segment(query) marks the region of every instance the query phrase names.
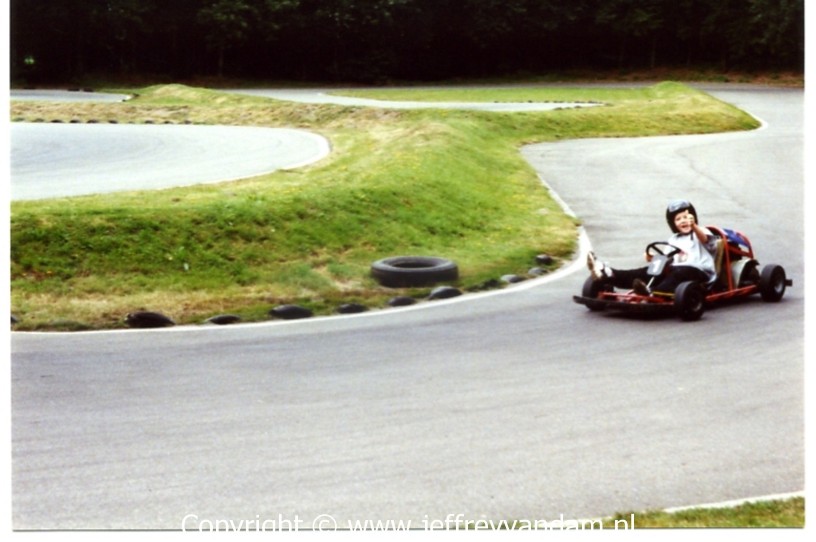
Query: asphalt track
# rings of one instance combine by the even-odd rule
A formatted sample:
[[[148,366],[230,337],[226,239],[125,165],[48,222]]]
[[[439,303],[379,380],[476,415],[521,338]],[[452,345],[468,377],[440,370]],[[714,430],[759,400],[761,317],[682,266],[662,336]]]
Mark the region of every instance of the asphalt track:
[[[591,107],[598,104],[583,102],[570,103],[558,102],[427,102],[395,101],[342,96],[342,89],[329,90],[325,89],[232,89],[231,92],[301,103],[330,103],[338,105],[357,107],[373,107],[393,109],[451,109],[496,112],[531,112],[580,107]]]
[[[694,200],[703,222],[741,229],[753,240],[761,263],[782,263],[795,283],[780,304],[766,304],[756,299],[707,312],[702,321],[640,320],[590,313],[570,300],[586,276],[580,261],[556,275],[501,291],[408,308],[298,322],[75,334],[12,334],[12,510],[15,529],[208,529],[221,520],[266,522],[265,528],[349,527],[349,521],[404,520],[418,530],[447,518],[552,520],[596,517],[622,511],[667,508],[803,490],[804,486],[804,236],[802,144],[803,95],[798,91],[718,90],[717,95],[746,109],[766,122],[764,129],[748,133],[705,136],[571,142],[529,147],[523,151],[542,177],[583,221],[597,253],[617,264],[637,264],[644,244],[667,236],[662,211],[666,198],[683,195]]]
[[[277,170],[295,168],[323,159],[330,151],[330,145],[325,138],[309,131],[279,128],[211,126],[12,123],[10,128],[11,140],[11,199],[26,200],[136,190],[156,189],[226,181],[257,176]]]
[[[96,102],[109,103],[122,102],[130,99],[130,95],[111,93],[103,93],[81,90],[28,89],[12,89],[9,94],[10,100],[23,101],[47,101],[70,102]]]
[[[296,168],[322,159],[331,151],[326,138],[304,130],[214,126],[68,124],[64,125],[11,123],[11,198],[16,201],[137,190],[157,189],[227,181],[256,176],[280,169]],[[586,107],[592,104],[539,103],[432,103],[379,101],[333,95],[321,90],[286,90],[242,89],[233,92],[305,103],[331,103],[353,106],[373,106],[391,108],[436,108],[481,110],[498,112],[541,111],[567,107]],[[35,90],[12,90],[10,98],[19,101],[95,102],[120,102],[128,99],[128,95],[75,91]]]

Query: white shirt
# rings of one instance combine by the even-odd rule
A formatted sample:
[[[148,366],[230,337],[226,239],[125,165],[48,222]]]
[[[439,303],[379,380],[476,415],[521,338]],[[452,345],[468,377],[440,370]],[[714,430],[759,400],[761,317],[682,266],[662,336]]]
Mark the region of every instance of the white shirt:
[[[668,241],[668,243],[682,250],[672,257],[673,265],[681,265],[692,266],[700,269],[706,273],[711,281],[716,278],[716,267],[714,259],[714,253],[716,249],[716,239],[708,229],[701,227],[707,235],[707,240],[705,243],[701,242],[696,233],[692,232],[689,234],[674,234]]]

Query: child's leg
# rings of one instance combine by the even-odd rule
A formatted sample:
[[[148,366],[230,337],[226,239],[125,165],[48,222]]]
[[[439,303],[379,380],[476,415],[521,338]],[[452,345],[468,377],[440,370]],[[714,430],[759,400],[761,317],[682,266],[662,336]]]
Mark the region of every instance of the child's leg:
[[[653,292],[669,293],[673,293],[682,282],[690,281],[705,282],[709,279],[705,272],[695,267],[686,265],[684,266],[672,266],[668,275],[664,277],[656,284],[651,288]]]
[[[641,267],[643,268],[630,269],[626,270],[612,269],[612,276],[605,281],[618,288],[627,289],[632,287],[635,280],[639,279],[647,283],[652,279],[652,276],[647,273],[648,267]]]

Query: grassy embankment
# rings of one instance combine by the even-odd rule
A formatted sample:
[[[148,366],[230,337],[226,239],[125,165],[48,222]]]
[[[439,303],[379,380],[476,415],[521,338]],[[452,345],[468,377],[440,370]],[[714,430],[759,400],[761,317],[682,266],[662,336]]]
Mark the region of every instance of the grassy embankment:
[[[56,104],[17,101],[11,105],[11,120],[34,122],[192,123],[309,128],[330,138],[334,152],[317,164],[295,171],[283,171],[246,180],[190,188],[11,203],[11,303],[20,330],[119,328],[126,313],[136,310],[160,310],[180,323],[197,323],[217,313],[236,313],[247,321],[268,319],[267,310],[280,303],[300,303],[326,315],[348,301],[379,307],[396,294],[423,295],[427,290],[396,291],[380,287],[369,276],[370,262],[386,256],[409,254],[437,255],[456,260],[462,272],[458,287],[471,291],[506,273],[525,273],[538,253],[547,253],[562,261],[570,258],[575,248],[576,225],[551,199],[517,149],[524,143],[584,137],[611,137],[749,130],[757,125],[753,119],[734,108],[680,84],[666,83],[643,89],[494,89],[464,96],[456,92],[425,94],[419,90],[400,98],[444,100],[537,101],[599,101],[605,106],[574,110],[505,114],[458,111],[401,111],[287,103],[176,85],[157,86],[138,90],[138,98],[122,104]]]
[[[805,528],[806,517],[804,496],[771,500],[747,502],[733,506],[706,506],[670,511],[653,511],[620,513],[612,517],[587,520],[558,519],[533,525],[528,521],[509,520],[502,522],[493,521],[492,525],[503,529],[530,530],[535,526],[540,530],[629,530],[695,528],[741,529],[748,528]],[[491,525],[488,521],[485,525],[473,523],[468,524],[469,528],[487,530]]]
[[[805,500],[802,496],[794,498],[744,503],[736,507],[708,508],[695,508],[672,512],[657,511],[635,514],[634,529],[651,528],[726,528],[730,529],[745,528],[803,528],[805,524]],[[631,520],[631,514],[620,514],[612,519],[604,520],[604,528],[614,528],[616,519]]]

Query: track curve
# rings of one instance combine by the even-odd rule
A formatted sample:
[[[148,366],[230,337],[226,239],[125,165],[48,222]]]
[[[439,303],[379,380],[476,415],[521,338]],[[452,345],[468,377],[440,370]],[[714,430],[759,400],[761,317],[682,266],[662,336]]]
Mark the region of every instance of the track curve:
[[[362,98],[343,96],[341,90],[336,94],[326,89],[233,89],[229,92],[302,103],[329,103],[339,105],[358,107],[371,107],[391,109],[451,109],[505,113],[516,112],[536,112],[567,108],[592,107],[599,104],[583,102],[566,103],[562,102],[423,102],[388,100]]]
[[[11,89],[9,93],[9,98],[13,101],[48,101],[71,102],[78,102],[87,103],[91,102],[102,103],[113,103],[126,101],[132,97],[127,94],[108,93],[83,90],[30,89]]]
[[[570,301],[585,276],[567,269],[556,277],[489,294],[373,314],[228,328],[177,328],[159,331],[74,334],[12,334],[12,386],[13,522],[16,529],[194,529],[209,520],[284,519],[306,527],[329,514],[341,527],[354,520],[407,520],[416,528],[453,514],[472,520],[584,518],[631,510],[655,509],[801,490],[804,485],[803,417],[802,92],[717,92],[767,121],[765,129],[747,134],[569,143],[526,148],[524,154],[583,221],[598,253],[616,262],[634,261],[644,243],[666,233],[660,214],[666,194],[691,197],[704,220],[741,228],[752,238],[760,258],[784,264],[795,285],[780,305],[753,301],[708,312],[702,322],[641,321],[590,314]]]
[[[222,126],[77,124],[11,123],[11,197],[15,200],[39,199],[124,191],[157,189],[218,182],[251,177],[282,169],[296,168],[322,159],[329,153],[330,145],[325,138],[309,131],[292,129]]]

